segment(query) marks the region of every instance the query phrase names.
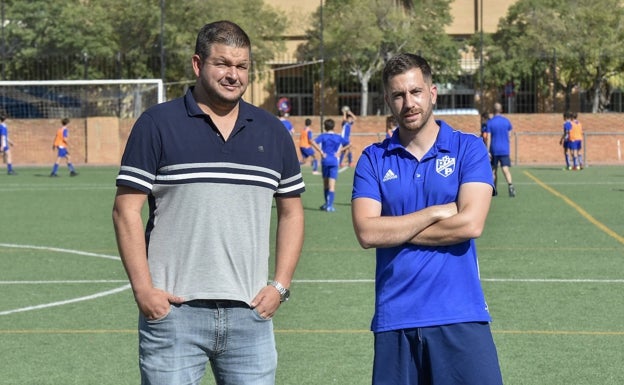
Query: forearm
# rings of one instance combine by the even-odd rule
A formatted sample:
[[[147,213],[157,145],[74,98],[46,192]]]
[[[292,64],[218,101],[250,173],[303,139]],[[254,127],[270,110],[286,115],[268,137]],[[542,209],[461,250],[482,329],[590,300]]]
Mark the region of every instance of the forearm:
[[[278,218],[276,240],[275,272],[274,279],[286,287],[290,286],[297,265],[299,260],[304,240],[304,217],[303,208],[301,204],[300,198],[286,198],[294,200],[288,204],[290,209],[286,210],[278,205]]]
[[[354,212],[353,218],[356,235],[361,246],[365,248],[384,248],[397,246],[408,242],[425,229],[438,221],[456,213],[456,207],[454,203],[432,206],[423,209],[416,212],[400,216],[381,216],[372,212],[366,213],[362,203],[359,199],[353,202]]]
[[[458,212],[454,215],[450,216],[427,227],[410,239],[409,243],[428,246],[442,246],[455,244],[480,237],[484,228],[491,200],[492,189],[490,185],[482,183],[469,183],[462,185],[458,198]]]
[[[482,229],[477,226],[464,215],[458,214],[454,216],[437,222],[427,227],[410,239],[408,243],[426,246],[443,246],[457,244],[480,236]]]
[[[140,216],[127,215],[114,211],[113,218],[118,248],[122,263],[135,293],[143,289],[152,287],[151,278],[147,261],[146,248],[142,220]]]

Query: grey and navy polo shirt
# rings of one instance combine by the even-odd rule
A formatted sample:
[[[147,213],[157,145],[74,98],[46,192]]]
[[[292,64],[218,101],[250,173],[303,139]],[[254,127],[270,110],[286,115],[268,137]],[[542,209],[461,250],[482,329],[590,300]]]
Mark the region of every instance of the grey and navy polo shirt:
[[[146,228],[148,261],[154,286],[188,300],[199,299],[226,299],[250,302],[267,281],[270,244],[271,215],[273,198],[299,196],[305,189],[295,148],[291,137],[277,118],[265,111],[241,100],[238,119],[230,136],[225,142],[209,116],[202,112],[193,97],[191,88],[183,97],[150,108],[139,117],[130,134],[116,181],[117,186],[126,186],[148,194],[149,218]]]

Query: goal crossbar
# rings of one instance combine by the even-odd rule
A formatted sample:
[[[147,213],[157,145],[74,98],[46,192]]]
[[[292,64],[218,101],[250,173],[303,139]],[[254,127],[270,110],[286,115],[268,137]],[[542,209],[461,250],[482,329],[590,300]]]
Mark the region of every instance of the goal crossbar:
[[[164,100],[164,87],[162,79],[105,79],[103,80],[42,80],[20,81],[0,81],[0,86],[26,86],[30,85],[34,86],[47,85],[74,85],[78,86],[83,85],[107,85],[140,84],[156,84],[158,91],[158,103],[162,103]]]

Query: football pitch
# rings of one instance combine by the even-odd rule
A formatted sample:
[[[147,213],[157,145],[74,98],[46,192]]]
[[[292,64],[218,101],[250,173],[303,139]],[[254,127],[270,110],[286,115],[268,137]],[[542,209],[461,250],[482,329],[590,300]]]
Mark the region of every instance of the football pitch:
[[[494,199],[483,236],[477,240],[482,280],[493,321],[492,328],[506,385],[624,384],[624,176],[624,166],[598,166],[579,171],[567,171],[554,167],[512,167],[517,198],[508,198],[505,185]],[[18,176],[7,176],[4,169],[0,172],[0,351],[0,385],[135,385],[139,383],[137,364],[137,310],[117,252],[111,219],[116,167],[84,167],[77,178],[70,178],[64,168],[59,178],[48,178],[49,168],[17,168]],[[368,329],[373,309],[374,250],[361,250],[354,236],[350,216],[351,168],[338,175],[335,213],[322,212],[322,179],[303,167],[307,190],[303,196],[306,218],[306,241],[292,287],[292,299],[281,307],[274,320],[279,357],[277,380],[278,385],[357,385],[370,383],[373,337]],[[209,373],[202,384],[214,384]]]

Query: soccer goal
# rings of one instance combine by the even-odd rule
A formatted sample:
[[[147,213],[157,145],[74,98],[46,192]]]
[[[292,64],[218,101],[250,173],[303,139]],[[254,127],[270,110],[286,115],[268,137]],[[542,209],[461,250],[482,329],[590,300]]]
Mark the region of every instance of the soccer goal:
[[[112,116],[120,118],[137,118],[146,108],[164,101],[164,87],[161,79],[120,79],[118,80],[59,80],[37,81],[0,81],[0,113],[10,118],[18,119],[39,118],[80,118],[98,116]]]

